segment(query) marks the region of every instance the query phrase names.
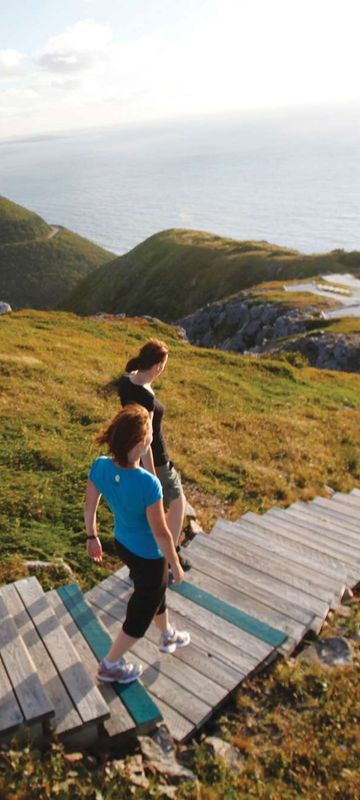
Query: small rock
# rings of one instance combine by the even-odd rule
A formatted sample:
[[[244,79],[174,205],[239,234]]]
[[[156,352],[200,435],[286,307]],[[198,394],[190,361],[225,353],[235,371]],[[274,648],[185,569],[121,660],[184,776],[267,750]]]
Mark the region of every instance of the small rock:
[[[0,314],[3,314],[11,312],[12,310],[11,305],[6,302],[0,301]]]
[[[161,774],[169,777],[173,779],[193,781],[197,781],[197,777],[193,772],[176,761],[174,746],[170,736],[165,726],[160,726],[157,732],[151,737],[139,737],[139,743],[147,766],[154,769]]]
[[[211,753],[214,756],[222,758],[231,769],[238,771],[241,769],[241,765],[242,757],[235,747],[234,747],[229,743],[218,737],[214,736],[210,736],[205,739],[204,743]]]
[[[347,666],[353,664],[353,655],[351,646],[345,638],[341,637],[327,637],[306,648],[299,656],[299,660],[303,660],[312,663],[320,663],[329,666]]]

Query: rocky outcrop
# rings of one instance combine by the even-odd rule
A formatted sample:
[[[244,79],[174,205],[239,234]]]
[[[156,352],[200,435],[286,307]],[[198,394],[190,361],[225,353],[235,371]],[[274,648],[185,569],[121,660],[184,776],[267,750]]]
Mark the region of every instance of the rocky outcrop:
[[[313,331],[314,327],[319,325],[321,314],[310,306],[306,310],[294,309],[272,302],[262,302],[257,299],[242,297],[238,299],[210,304],[177,322],[185,329],[188,339],[192,344],[242,353],[261,354],[274,354],[280,351],[289,351],[298,352],[305,356],[311,365],[319,368],[349,371],[360,373],[360,334],[343,334],[327,333],[326,329]]]
[[[311,365],[319,368],[360,373],[360,334],[354,334],[350,335],[326,333],[322,331],[315,334],[298,338],[292,342],[286,343],[286,350],[298,352],[305,356]]]
[[[253,299],[242,299],[244,298],[210,304],[179,321],[180,325],[184,327],[189,340],[193,344],[209,347],[218,347],[225,350],[242,352],[265,345],[269,342],[298,333],[306,331],[306,322],[314,319],[314,314],[311,308],[306,312],[295,309],[290,309],[275,303],[263,303]]]
[[[0,314],[3,314],[11,312],[12,310],[11,306],[7,302],[1,301],[0,302]]]

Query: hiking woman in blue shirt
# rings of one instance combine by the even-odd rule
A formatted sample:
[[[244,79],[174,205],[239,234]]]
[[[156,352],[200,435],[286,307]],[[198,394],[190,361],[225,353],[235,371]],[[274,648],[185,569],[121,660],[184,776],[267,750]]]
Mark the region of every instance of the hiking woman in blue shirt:
[[[108,444],[110,455],[97,458],[92,464],[87,485],[84,514],[87,534],[87,549],[89,557],[98,564],[102,559],[102,549],[96,526],[96,513],[102,494],[114,515],[114,529],[116,549],[122,561],[129,566],[130,576],[134,583],[134,590],[128,603],[126,617],[122,628],[107,655],[99,664],[98,677],[101,681],[128,683],[141,676],[142,666],[125,662],[123,656],[139,638],[143,637],[153,618],[161,633],[160,651],[170,653],[188,644],[191,636],[185,631],[177,631],[170,625],[165,596],[168,580],[168,563],[171,567],[174,583],[180,583],[183,578],[183,572],[163,510],[162,491],[159,479],[148,471],[140,467],[140,461],[149,449],[152,437],[152,426],[148,411],[143,407],[132,402],[118,413],[108,427],[96,437],[97,444]]]

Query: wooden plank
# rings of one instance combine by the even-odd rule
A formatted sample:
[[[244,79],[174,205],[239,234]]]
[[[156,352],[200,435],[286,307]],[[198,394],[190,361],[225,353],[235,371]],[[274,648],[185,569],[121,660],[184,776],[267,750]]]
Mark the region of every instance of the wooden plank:
[[[215,525],[210,535],[206,535],[207,545],[218,548],[220,543],[222,552],[234,559],[248,565],[254,565],[259,571],[266,570],[271,576],[276,577],[293,587],[298,588],[311,596],[329,605],[334,601],[334,593],[327,583],[326,578],[322,578],[317,582],[317,572],[313,569],[289,562],[286,558],[276,553],[271,553],[263,546],[256,545],[252,539],[246,540],[242,537],[241,544],[239,548],[239,534],[232,529],[233,523],[221,519]]]
[[[351,495],[353,495],[359,497],[360,497],[360,489],[356,488],[354,488],[353,490],[352,488]]]
[[[193,602],[184,597],[177,596],[175,592],[167,592],[167,604],[169,608],[185,615],[207,629],[207,631],[211,630],[226,641],[230,641],[242,651],[251,655],[260,661],[268,657],[272,651],[273,647],[249,633],[213,614],[206,609],[201,607],[194,607]],[[111,593],[116,595],[116,592],[124,593],[123,587],[131,587],[130,579],[123,580],[119,579],[117,572],[111,577],[112,581]],[[109,579],[106,579],[106,584],[108,585]]]
[[[319,501],[311,501],[310,506],[312,510],[316,510],[317,513],[322,514],[327,518],[337,520],[346,529],[348,529],[355,533],[359,533],[359,522],[352,516],[350,516],[339,509],[334,507],[329,503],[330,508],[326,505]]]
[[[177,619],[180,628],[186,628],[191,633],[196,631],[196,637],[200,647],[207,652],[213,652],[234,668],[246,673],[254,670],[260,661],[264,660],[272,652],[272,648],[268,645],[243,632],[241,645],[240,638],[233,642],[232,634],[232,626],[227,626],[231,634],[226,638],[227,625],[219,626],[219,620],[204,610],[197,608],[195,619],[193,614],[194,608],[190,602],[177,597],[172,592],[167,601],[170,612],[170,620]],[[90,601],[109,614],[121,620],[125,617],[127,599],[120,600],[116,595],[110,593],[109,588],[105,591],[102,584],[92,589],[88,594]],[[113,592],[118,592],[117,587],[123,583],[127,586],[128,596],[132,591],[132,586],[119,578],[117,574],[112,576],[113,580],[112,584]],[[122,610],[118,607],[122,603]],[[192,616],[188,614],[190,609]],[[238,629],[234,629],[239,633]]]
[[[61,587],[58,591],[63,601],[86,640],[98,659],[103,658],[110,649],[112,642],[108,634],[100,625],[93,611],[86,603],[78,586],[73,584],[65,587]],[[161,718],[161,714],[157,706],[148,695],[139,681],[135,681],[130,684],[124,684],[114,683],[115,690],[133,719],[138,730],[145,730],[153,727]]]
[[[61,624],[62,624],[67,634],[73,643],[90,677],[97,674],[98,661],[96,657],[93,653],[67,609],[56,589],[46,593],[48,599]],[[135,732],[135,726],[132,718],[128,713],[124,705],[111,684],[101,683],[98,688],[110,711],[110,719],[104,722],[104,727],[107,733],[110,737]]]
[[[270,596],[272,602],[276,603],[280,600],[279,610],[284,610],[288,603],[300,610],[304,608],[307,613],[313,614],[315,618],[322,621],[328,612],[329,608],[329,602],[325,602],[285,580],[286,572],[282,580],[277,565],[272,570],[270,565],[262,560],[261,569],[257,567],[258,562],[255,555],[255,566],[253,554],[249,555],[250,565],[242,560],[242,549],[237,548],[224,544],[223,540],[219,541],[215,532],[210,535],[198,534],[191,547],[192,559],[194,553],[201,552],[203,557],[206,552],[207,568],[208,574],[216,576],[217,565],[221,566],[221,574],[226,575],[228,581],[235,578],[244,586],[244,579],[260,590],[261,594],[255,596],[259,599],[265,599],[266,594]],[[198,570],[201,566],[196,563]]]
[[[25,609],[20,597],[13,584],[8,584],[0,589],[0,594],[4,599],[17,627],[18,633],[22,638],[38,672],[43,686],[55,710],[54,725],[56,734],[61,735],[69,732],[73,733],[81,728],[83,723],[70,698],[38,633]]]
[[[360,536],[349,531],[344,531],[341,525],[336,521],[327,520],[319,518],[316,514],[309,512],[305,512],[300,508],[293,506],[289,506],[284,512],[281,508],[281,513],[302,522],[303,526],[318,533],[324,537],[337,542],[345,547],[349,546],[360,551]],[[268,514],[279,513],[280,509],[272,509]]]
[[[5,668],[25,721],[29,724],[46,720],[54,716],[54,708],[45,691],[38,677],[35,666],[26,648],[22,639],[19,635],[15,624],[9,613],[6,605],[2,597],[0,597],[0,649],[2,662]]]
[[[348,527],[341,518],[335,517],[327,513],[326,509],[314,506],[312,503],[304,503],[299,501],[291,505],[290,508],[300,512],[305,515],[317,521],[322,525],[330,526],[340,532],[344,537],[346,536],[350,541],[350,537],[356,541],[358,541],[358,530],[354,530],[352,527]]]
[[[305,567],[317,576],[318,583],[334,593],[335,600],[340,599],[346,587],[345,577],[342,571],[338,578],[334,578],[333,574],[329,575],[318,568],[318,564],[298,552],[294,548],[289,550],[289,546],[284,546],[282,542],[271,537],[270,533],[259,526],[252,523],[231,523],[231,531],[238,534],[238,541],[242,541],[250,542],[263,548],[266,559],[267,552],[271,555],[275,553],[283,558],[289,564],[289,568],[298,565],[302,568]],[[222,527],[226,526],[226,521],[218,521],[217,525]]]
[[[109,717],[109,710],[97,688],[89,678],[74,647],[50,606],[36,578],[26,578],[14,584],[47,650],[50,655],[69,694],[83,722],[89,723],[93,721],[98,722]]]
[[[311,507],[322,508],[327,513],[337,517],[340,521],[345,523],[351,530],[359,531],[360,525],[359,513],[357,509],[349,507],[350,505],[345,508],[335,500],[331,500],[331,502],[322,497],[319,497],[311,501]]]
[[[158,659],[154,664],[150,664],[137,654],[136,658],[143,666],[143,672],[142,679],[148,691],[157,701],[161,700],[167,707],[164,711],[164,718],[172,736],[179,741],[179,735],[183,737],[189,735],[209,718],[212,712],[212,707],[205,703],[188,689],[170,679],[160,671]],[[115,633],[118,629],[118,620],[104,612],[100,612],[100,616],[110,631]],[[179,734],[178,725],[178,718],[182,717],[181,733]],[[176,716],[171,715],[174,709]]]
[[[340,514],[348,517],[350,522],[353,521],[360,533],[360,509],[350,503],[343,503],[339,500],[333,496],[330,502],[324,498],[320,497],[315,498],[312,502],[321,505],[325,508],[325,502],[329,505],[330,510],[336,510]]]
[[[297,531],[291,529],[291,521],[287,529],[281,528],[275,520],[267,519],[265,515],[261,516],[248,511],[242,518],[241,526],[250,523],[257,527],[264,529],[269,540],[278,542],[289,551],[302,555],[312,564],[316,563],[317,568],[323,573],[337,579],[338,575],[341,575],[342,579],[346,579],[347,570],[341,562],[337,559],[324,553],[319,553],[316,548],[308,543],[303,543]]]
[[[277,593],[272,592],[273,582],[271,577],[261,573],[257,575],[255,569],[250,577],[244,574],[238,561],[223,556],[221,552],[217,554],[216,561],[209,557],[209,549],[204,545],[202,540],[208,537],[203,536],[192,543],[191,554],[192,563],[196,570],[220,581],[227,586],[239,586],[239,592],[263,603],[273,609],[280,612],[309,627],[314,617],[314,612],[310,613],[301,606],[300,592],[298,592],[294,603],[286,592],[286,586],[279,581],[279,587]]]
[[[1,658],[0,659],[0,707],[1,711],[0,718],[0,734],[11,733],[15,732],[23,722],[24,718],[10,682]]]
[[[350,494],[343,493],[339,492],[335,492],[330,501],[333,499],[342,503],[343,504],[351,504],[349,505],[355,508],[358,508],[360,513],[360,496],[355,495],[350,493]]]
[[[224,618],[221,613],[223,602],[222,598],[227,601],[231,609],[237,609],[242,617],[243,613],[244,599],[233,589],[218,581],[192,569],[190,580],[173,587],[176,593],[186,597],[206,608],[217,608],[218,603],[220,607],[220,619]],[[246,599],[250,608],[252,603],[256,617],[250,617],[254,622],[251,626],[254,636],[257,629],[261,630],[261,626],[269,626],[271,633],[266,641],[274,647],[278,647],[283,653],[291,651],[309,627],[299,623],[290,618],[248,597]],[[265,637],[261,636],[263,642]]]
[[[360,549],[341,543],[341,539],[336,540],[329,537],[326,532],[320,530],[316,531],[316,526],[302,520],[298,520],[288,511],[283,511],[275,509],[268,512],[264,515],[267,519],[276,520],[276,524],[287,530],[291,529],[297,532],[302,541],[319,551],[337,559],[347,565],[360,564]]]

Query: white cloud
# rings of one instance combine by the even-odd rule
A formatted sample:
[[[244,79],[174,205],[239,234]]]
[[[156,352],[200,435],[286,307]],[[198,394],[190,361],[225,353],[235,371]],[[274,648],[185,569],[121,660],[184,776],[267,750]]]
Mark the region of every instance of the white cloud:
[[[77,23],[58,36],[49,38],[38,57],[38,64],[47,71],[58,73],[66,73],[81,72],[93,68],[106,57],[108,47],[112,37],[111,29],[106,25],[101,25],[90,19],[86,19]]]
[[[21,74],[23,68],[23,64],[25,56],[20,52],[14,49],[4,49],[0,51],[0,76],[4,77],[15,76]]]

